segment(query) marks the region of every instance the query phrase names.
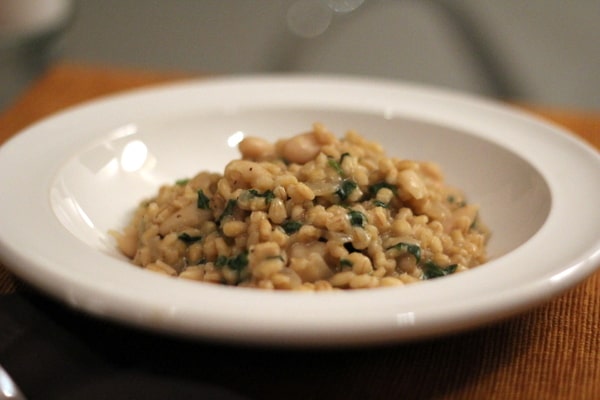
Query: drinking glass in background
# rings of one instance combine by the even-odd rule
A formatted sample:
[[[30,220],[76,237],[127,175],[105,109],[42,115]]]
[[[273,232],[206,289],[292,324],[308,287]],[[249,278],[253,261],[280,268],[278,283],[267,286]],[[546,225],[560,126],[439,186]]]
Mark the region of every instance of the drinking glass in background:
[[[56,40],[70,19],[74,7],[73,0],[0,0],[0,111],[7,107],[32,79],[42,72],[52,58]]]

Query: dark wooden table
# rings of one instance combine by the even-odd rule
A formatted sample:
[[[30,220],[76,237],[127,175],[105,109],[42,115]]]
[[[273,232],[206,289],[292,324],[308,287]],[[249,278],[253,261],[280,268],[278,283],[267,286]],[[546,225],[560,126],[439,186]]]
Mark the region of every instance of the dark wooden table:
[[[87,366],[93,367],[92,377],[105,376],[109,370],[120,371],[122,376],[138,377],[143,373],[193,389],[195,384],[213,385],[249,398],[262,399],[429,399],[600,399],[600,272],[596,273],[577,287],[541,307],[501,323],[466,333],[418,343],[350,350],[304,351],[231,347],[204,342],[192,342],[146,333],[87,317],[56,303],[16,279],[0,264],[0,298],[18,304],[19,313],[36,312],[39,320],[51,325],[63,342],[67,342],[65,364],[85,361],[79,372]],[[106,94],[141,86],[183,79],[187,76],[177,74],[90,66],[64,63],[54,66],[25,93],[14,105],[0,116],[0,143],[31,123],[68,106]],[[563,126],[600,150],[600,112],[581,112],[519,105],[528,110]],[[37,384],[52,375],[53,366],[36,362],[41,345],[36,341],[31,354],[31,364],[25,369],[16,359],[14,347],[0,348],[0,364],[13,364],[12,374],[38,398],[43,398]],[[60,359],[63,355],[59,345],[51,355]],[[43,324],[32,330],[43,335]],[[77,382],[85,384],[85,378],[79,377]]]

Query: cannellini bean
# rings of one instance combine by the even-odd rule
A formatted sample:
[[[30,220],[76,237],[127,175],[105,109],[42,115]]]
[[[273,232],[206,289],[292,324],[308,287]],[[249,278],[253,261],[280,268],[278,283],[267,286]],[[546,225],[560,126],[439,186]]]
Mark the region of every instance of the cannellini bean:
[[[303,282],[315,282],[319,280],[326,279],[330,277],[332,273],[322,256],[318,254],[312,253],[306,258],[291,258],[289,267],[299,275]]]
[[[297,135],[284,142],[281,148],[282,156],[287,160],[293,163],[304,164],[313,159],[320,153],[320,145],[313,133],[307,133],[305,134]]]
[[[477,217],[479,209],[478,205],[467,205],[460,208],[455,211],[452,216],[452,222],[451,224],[453,228],[457,228],[466,231],[471,226],[473,222]]]
[[[326,245],[322,242],[303,243],[297,242],[289,249],[290,263],[290,268],[298,274],[304,282],[314,282],[321,279],[327,279],[332,273],[324,259],[326,249]]]
[[[298,242],[293,245],[290,250],[290,257],[302,258],[306,258],[312,254],[317,254],[323,256],[326,252],[326,244],[322,242],[318,242],[302,243]]]
[[[159,232],[161,235],[165,235],[171,232],[174,232],[182,230],[187,227],[193,226],[197,226],[211,217],[210,211],[198,209],[196,203],[190,203],[190,204],[167,217],[159,226]]]
[[[398,182],[402,188],[416,199],[420,199],[425,197],[427,193],[427,189],[423,180],[419,177],[415,171],[411,169],[401,171],[398,175]]]
[[[251,187],[261,191],[271,189],[274,185],[273,179],[270,173],[259,163],[246,160],[236,160],[229,163],[226,167],[224,173],[226,179],[233,182],[244,182],[246,183],[245,187]]]
[[[241,153],[243,158],[248,159],[259,160],[266,159],[272,157],[275,153],[275,146],[271,143],[266,140],[260,138],[252,137],[248,137],[239,142],[238,148]]]

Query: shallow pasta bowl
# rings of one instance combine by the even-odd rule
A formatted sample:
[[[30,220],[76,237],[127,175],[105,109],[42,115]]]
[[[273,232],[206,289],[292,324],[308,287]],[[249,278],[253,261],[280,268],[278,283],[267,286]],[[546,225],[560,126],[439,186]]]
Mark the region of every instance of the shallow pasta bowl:
[[[261,345],[314,346],[356,345],[414,340],[455,332],[498,321],[538,305],[580,282],[600,266],[600,221],[596,210],[600,200],[600,155],[558,127],[496,103],[456,93],[394,82],[338,77],[286,76],[256,76],[187,82],[131,92],[80,105],[42,121],[21,132],[0,149],[0,186],[3,192],[0,220],[0,254],[3,262],[17,276],[68,305],[94,315],[148,329],[195,338]],[[170,278],[132,266],[117,250],[108,232],[126,225],[138,201],[154,194],[159,186],[204,170],[219,171],[237,155],[236,144],[246,135],[275,139],[307,131],[316,120],[340,135],[350,128],[384,145],[389,155],[439,163],[448,183],[464,190],[469,200],[481,206],[481,217],[492,230],[488,263],[467,272],[402,287],[319,293],[274,292],[200,283]]]

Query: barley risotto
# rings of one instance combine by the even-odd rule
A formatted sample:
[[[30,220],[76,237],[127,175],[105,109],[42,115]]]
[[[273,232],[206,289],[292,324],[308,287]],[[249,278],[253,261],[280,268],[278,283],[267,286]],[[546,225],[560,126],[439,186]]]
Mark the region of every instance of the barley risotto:
[[[485,262],[488,230],[479,218],[478,206],[468,203],[461,191],[446,184],[439,166],[432,162],[424,162],[388,157],[381,146],[350,130],[340,139],[317,122],[310,131],[272,143],[256,137],[247,137],[238,144],[241,158],[231,161],[222,173],[204,172],[160,188],[156,196],[140,203],[130,224],[120,232],[113,232],[120,250],[138,266],[164,274],[192,280],[265,289],[310,290],[356,289],[408,284],[464,271]]]

